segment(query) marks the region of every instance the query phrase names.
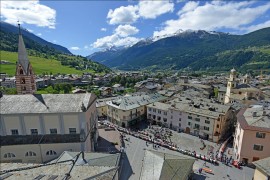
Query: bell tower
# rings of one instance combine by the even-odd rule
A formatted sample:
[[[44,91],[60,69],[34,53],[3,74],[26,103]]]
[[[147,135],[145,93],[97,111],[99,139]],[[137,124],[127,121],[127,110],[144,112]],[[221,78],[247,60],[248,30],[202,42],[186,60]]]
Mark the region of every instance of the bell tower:
[[[18,24],[19,32],[18,55],[18,60],[16,66],[16,72],[15,76],[16,80],[16,85],[17,93],[20,94],[31,94],[35,93],[36,89],[35,74],[34,76],[33,70],[28,58],[27,53],[24,42],[22,36],[20,26],[20,24]]]
[[[224,104],[229,103],[230,101],[231,89],[237,88],[236,87],[236,71],[234,68],[230,71],[230,75],[227,85],[226,96],[225,94]]]

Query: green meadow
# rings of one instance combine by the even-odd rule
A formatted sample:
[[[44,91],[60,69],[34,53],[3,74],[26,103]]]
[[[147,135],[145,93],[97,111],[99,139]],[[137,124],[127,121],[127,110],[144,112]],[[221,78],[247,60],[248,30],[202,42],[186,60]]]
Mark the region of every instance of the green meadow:
[[[61,65],[60,61],[58,61],[54,59],[47,59],[39,57],[29,56],[28,57],[33,67],[35,75],[46,73],[51,74],[49,73],[56,74],[58,73],[63,74],[77,74],[81,75],[84,71],[73,69],[75,68],[69,68],[71,67]],[[9,62],[13,64],[1,64],[0,71],[2,73],[6,73],[10,75],[11,76],[15,76],[16,62],[18,59],[18,53],[14,52],[2,51],[0,51],[0,56],[1,60],[4,60]],[[86,72],[93,72],[95,71],[89,70]]]

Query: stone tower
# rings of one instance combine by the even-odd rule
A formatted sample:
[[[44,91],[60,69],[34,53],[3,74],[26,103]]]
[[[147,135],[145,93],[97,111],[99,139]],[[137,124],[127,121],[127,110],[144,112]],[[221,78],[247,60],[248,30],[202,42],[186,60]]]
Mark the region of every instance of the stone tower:
[[[20,26],[20,24],[18,24],[19,28],[19,34],[18,53],[18,59],[16,67],[16,72],[15,76],[16,80],[16,85],[17,93],[20,94],[31,94],[35,93],[36,89],[36,85],[34,73],[31,65],[28,58],[27,53],[22,36]]]
[[[227,85],[226,96],[225,94],[224,104],[229,103],[230,101],[231,89],[237,88],[236,87],[236,71],[234,68],[230,71],[230,75]]]

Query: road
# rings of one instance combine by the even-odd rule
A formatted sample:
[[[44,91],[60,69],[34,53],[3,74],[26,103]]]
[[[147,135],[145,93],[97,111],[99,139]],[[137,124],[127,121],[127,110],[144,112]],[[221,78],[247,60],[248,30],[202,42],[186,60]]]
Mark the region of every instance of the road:
[[[120,180],[128,180],[126,179],[135,180],[139,180],[143,161],[144,155],[144,151],[147,149],[154,150],[152,145],[146,146],[146,144],[143,140],[127,135],[127,138],[130,138],[130,142],[125,141],[126,146],[125,149],[125,153],[123,161],[123,167],[122,165]],[[214,174],[208,174],[203,172],[201,175],[198,173],[198,169],[204,167],[203,165],[204,161],[196,160],[193,167],[194,175],[193,174],[194,179],[202,180],[206,179],[213,180],[219,179],[236,180],[251,180],[255,171],[251,168],[245,167],[241,170],[221,164],[218,166],[213,165],[207,162],[206,166],[211,169],[212,169]],[[179,155],[181,155],[181,153],[169,150],[165,148],[159,148],[158,151],[163,152]]]

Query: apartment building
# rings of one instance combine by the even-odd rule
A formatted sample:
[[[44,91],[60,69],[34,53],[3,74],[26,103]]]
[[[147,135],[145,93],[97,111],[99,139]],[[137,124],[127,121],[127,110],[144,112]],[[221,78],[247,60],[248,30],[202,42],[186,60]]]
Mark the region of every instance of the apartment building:
[[[198,98],[193,98],[193,99],[181,96],[167,103],[160,103],[158,102],[147,105],[147,118],[154,124],[158,124],[172,129],[202,137],[210,140],[214,142],[218,142],[225,134],[233,123],[233,113],[230,106],[218,104],[212,102],[208,99]]]
[[[259,105],[255,105],[248,108],[241,109],[237,115],[237,121],[236,128],[234,136],[234,151],[235,155],[239,161],[243,161],[246,163],[250,163],[270,156],[270,109]]]
[[[146,105],[150,104],[154,102],[162,102],[166,101],[167,97],[165,97],[157,93],[152,94],[138,93],[139,94],[135,94],[122,97],[118,97],[118,98],[111,101],[105,102],[108,106],[108,110],[107,114],[108,116],[108,120],[123,127],[127,127],[132,125],[139,121],[141,121],[146,115]]]
[[[87,94],[46,94],[40,95],[36,94],[18,95],[7,95],[0,98],[1,109],[0,110],[1,117],[0,122],[0,139],[1,145],[0,150],[1,154],[0,158],[0,162],[22,162],[41,163],[49,161],[59,156],[64,150],[75,151],[84,151],[88,152],[93,151],[97,141],[98,135],[97,129],[96,96],[93,94],[85,93]]]
[[[97,99],[96,101],[97,115],[99,120],[103,120],[108,118],[107,117],[108,105],[106,103],[113,100],[117,98],[118,97],[108,97],[110,98]]]

